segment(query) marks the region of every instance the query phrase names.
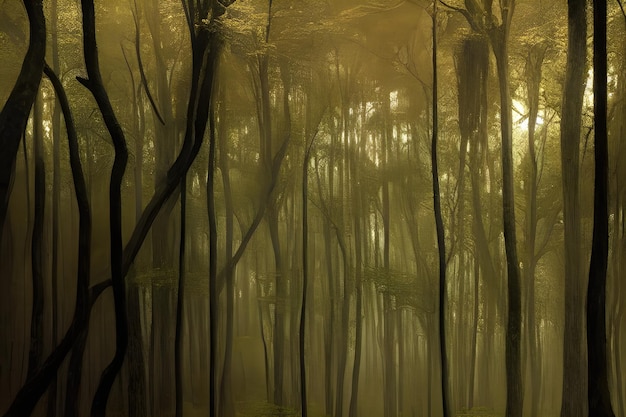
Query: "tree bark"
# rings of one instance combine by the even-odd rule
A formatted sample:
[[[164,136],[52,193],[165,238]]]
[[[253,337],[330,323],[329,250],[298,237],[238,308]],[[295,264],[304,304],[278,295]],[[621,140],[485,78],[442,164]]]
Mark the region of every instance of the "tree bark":
[[[608,383],[607,349],[606,344],[606,282],[609,246],[608,209],[608,165],[607,100],[607,4],[603,1],[593,1],[593,52],[594,81],[593,79],[594,103],[595,140],[594,221],[587,301],[587,332],[589,417],[614,417]]]
[[[524,277],[526,285],[526,324],[527,328],[531,389],[531,416],[538,415],[540,403],[541,383],[540,375],[541,369],[541,358],[539,352],[538,328],[536,322],[535,295],[535,275],[537,262],[536,247],[537,223],[538,219],[537,210],[537,200],[538,178],[537,156],[535,148],[535,134],[539,103],[540,86],[542,75],[542,67],[545,51],[545,46],[538,44],[530,47],[526,60],[526,82],[529,112],[528,125],[528,158],[529,171],[525,183],[527,188],[526,195],[525,242]]]
[[[580,240],[579,175],[579,153],[581,129],[581,116],[586,75],[586,3],[578,0],[568,0],[568,44],[565,82],[563,92],[560,130],[561,134],[561,161],[563,196],[563,211],[565,254],[565,295],[564,328],[563,385],[561,409],[561,417],[582,417],[586,410],[585,394],[587,382],[584,369],[583,338],[583,311],[584,305],[583,294],[584,288],[581,258]]]
[[[444,229],[439,185],[438,162],[437,158],[438,136],[438,99],[437,58],[437,0],[433,2],[434,8],[432,18],[432,44],[433,48],[432,55],[433,78],[432,97],[432,127],[431,150],[431,164],[434,212],[436,227],[439,267],[439,289],[438,312],[439,338],[439,344],[441,367],[441,388],[443,417],[449,417],[448,388],[448,358],[446,348],[446,334],[445,315],[447,286],[446,281],[446,259]],[[463,275],[459,279],[464,279]]]
[[[23,0],[24,6],[27,12],[30,27],[29,32],[29,45],[18,77],[4,106],[0,112],[0,242],[2,242],[2,234],[8,207],[12,183],[13,169],[22,134],[24,133],[31,109],[38,91],[43,69],[46,47],[46,32],[45,19],[42,0]]]
[[[121,185],[126,167],[128,158],[125,136],[112,107],[100,73],[96,39],[95,10],[93,0],[82,0],[83,24],[83,51],[87,72],[89,79],[78,79],[82,84],[89,89],[95,99],[102,114],[105,124],[113,142],[115,153],[111,174],[109,190],[109,225],[112,284],[114,299],[116,339],[116,347],[114,357],[102,373],[99,384],[93,399],[91,413],[93,417],[104,417],[109,395],[113,384],[123,364],[128,344],[128,327],[126,299],[126,289],[122,269],[123,259]]]
[[[61,110],[57,102],[53,108],[52,119],[53,161],[52,202],[52,263],[51,268],[52,306],[52,345],[54,350],[58,343],[59,307],[58,287],[59,267],[59,248],[61,244],[59,237],[59,212],[61,193],[61,167],[60,163],[61,121]],[[51,14],[50,19],[51,25],[52,43],[51,47],[52,55],[52,69],[56,74],[60,70],[58,46],[58,36],[57,31],[58,25],[57,0],[53,0],[51,7]],[[49,393],[47,415],[49,417],[54,417],[57,415],[58,393],[58,377],[55,377],[50,386]]]
[[[78,276],[75,311],[70,326],[60,343],[48,357],[41,366],[24,384],[15,397],[4,417],[21,417],[30,416],[36,404],[56,375],[58,369],[65,357],[88,324],[90,304],[89,289],[89,282],[91,247],[91,218],[85,181],[80,160],[77,137],[74,123],[67,98],[60,82],[52,70],[46,66],[45,70],[52,83],[64,114],[70,152],[70,162],[75,191],[79,209],[78,264]]]
[[[186,229],[186,179],[184,176],[181,181],[180,191],[181,195],[180,215],[180,233],[179,256],[179,263],[178,267],[179,271],[176,307],[175,342],[174,341],[175,359],[175,417],[182,417],[184,401],[183,392],[182,367],[182,339],[185,287],[185,251]]]
[[[34,219],[31,244],[32,301],[30,332],[30,344],[27,377],[32,377],[34,373],[41,364],[43,354],[44,330],[43,316],[44,310],[44,260],[43,256],[45,203],[46,199],[45,168],[43,142],[43,110],[42,95],[40,92],[35,99],[33,113],[33,131],[35,172],[34,179]]]
[[[512,143],[512,109],[509,83],[508,52],[509,27],[514,7],[514,0],[502,2],[502,25],[488,29],[488,33],[496,59],[500,96],[500,108],[502,167],[503,226],[507,262],[508,314],[506,329],[506,354],[507,398],[506,417],[518,417],[522,416],[523,398],[523,390],[521,368],[521,294],[519,266],[517,252],[513,172]]]

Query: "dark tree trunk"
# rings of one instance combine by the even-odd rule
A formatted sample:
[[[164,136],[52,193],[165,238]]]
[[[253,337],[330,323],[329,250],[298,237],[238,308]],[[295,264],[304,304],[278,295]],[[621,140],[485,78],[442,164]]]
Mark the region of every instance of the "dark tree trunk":
[[[435,1],[432,19],[433,24],[432,31],[432,43],[433,47],[432,56],[433,78],[432,103],[432,125],[431,158],[433,196],[434,210],[437,237],[439,268],[439,292],[438,313],[439,335],[439,345],[441,365],[441,388],[443,416],[449,417],[448,390],[448,360],[446,348],[446,330],[445,321],[446,295],[446,263],[444,229],[441,204],[441,196],[439,186],[439,180],[437,154],[438,138],[438,92],[437,87],[438,83],[437,74],[437,1]],[[461,275],[460,279],[465,279]]]
[[[235,414],[232,381],[232,359],[235,291],[234,283],[235,275],[235,266],[230,264],[233,257],[234,221],[233,201],[228,162],[227,137],[225,129],[221,129],[219,139],[220,150],[219,155],[219,162],[224,191],[225,217],[225,256],[224,277],[226,288],[226,334],[223,369],[220,385],[220,401],[221,415],[227,416]],[[223,110],[224,106],[220,106],[220,110]],[[220,126],[224,126],[223,122]]]
[[[509,82],[508,56],[509,28],[511,16],[513,12],[514,1],[506,1],[502,10],[503,21],[501,25],[489,30],[489,35],[496,60],[500,95],[500,121],[501,125],[503,225],[506,255],[507,260],[508,314],[506,329],[506,355],[507,396],[506,417],[518,417],[522,416],[523,398],[523,391],[521,369],[521,290],[520,275],[517,251],[514,193],[512,146],[512,110]]]
[[[84,47],[83,51],[87,72],[89,79],[78,79],[92,93],[101,112],[115,149],[115,155],[111,174],[109,190],[109,223],[112,284],[114,300],[116,339],[116,347],[114,357],[102,374],[92,402],[91,413],[93,417],[104,417],[109,396],[112,386],[123,364],[128,344],[128,327],[126,299],[126,287],[123,270],[122,212],[121,203],[121,186],[128,159],[128,153],[124,133],[118,121],[111,104],[100,73],[96,39],[95,8],[92,0],[82,0]]]
[[[206,98],[209,100],[208,116],[210,123],[207,187],[207,206],[209,229],[209,356],[209,417],[213,417],[217,415],[217,397],[216,393],[217,387],[217,355],[218,318],[218,310],[219,296],[217,282],[217,225],[215,205],[214,177],[215,171],[215,162],[216,132],[215,125],[216,121],[215,112],[215,99],[210,96]],[[218,54],[216,50],[211,50],[211,54]],[[213,62],[217,62],[217,55],[215,57]]]
[[[52,120],[53,160],[52,203],[52,255],[51,275],[52,299],[51,303],[52,311],[52,350],[56,347],[58,343],[59,307],[58,287],[59,267],[59,250],[61,243],[59,236],[59,210],[61,194],[61,167],[60,163],[61,119],[61,109],[57,102],[53,109]],[[57,74],[60,68],[59,61],[57,26],[58,28],[57,0],[53,0],[51,7],[51,18],[50,16],[52,39],[52,70]],[[57,415],[58,377],[55,377],[50,386],[49,392],[47,416],[54,417]]]
[[[182,340],[183,320],[185,287],[185,250],[186,228],[186,178],[182,177],[180,189],[181,196],[180,215],[180,235],[179,258],[179,274],[177,295],[176,308],[175,340],[174,344],[175,356],[175,417],[182,417],[184,400],[183,395],[182,364]]]
[[[359,150],[355,141],[352,145],[351,177],[352,195],[352,200],[353,204],[352,211],[353,220],[355,261],[354,269],[355,279],[355,349],[352,373],[352,389],[349,406],[349,417],[356,417],[358,416],[359,383],[361,367],[361,363],[363,330],[363,290],[362,278],[363,258],[361,223],[363,202],[360,187]],[[361,133],[361,144],[365,143],[364,133]]]
[[[219,48],[218,36],[198,27],[197,32],[192,19],[189,23],[192,34],[192,51],[194,59],[190,95],[187,111],[185,139],[180,153],[168,171],[167,179],[158,186],[143,212],[123,252],[122,276],[126,275],[158,213],[180,183],[181,178],[187,171],[200,149],[208,118],[208,100],[199,100],[200,96],[206,98],[211,97],[215,66]],[[75,313],[69,328],[61,342],[48,357],[33,377],[27,380],[14,399],[5,416],[29,416],[33,407],[52,381],[65,357],[81,336],[83,330],[87,328],[90,310],[97,298],[112,284],[112,280],[105,280],[89,288],[89,262],[91,222],[88,206],[88,198],[82,175],[75,131],[68,104],[61,83],[51,70],[47,68],[46,73],[50,78],[59,97],[66,120],[66,124],[71,122],[67,129],[70,140],[70,149],[75,146],[76,157],[70,157],[74,177],[78,176],[80,171],[81,182],[74,178],[81,217],[79,230],[79,280]],[[215,6],[213,18],[223,14],[224,8]],[[207,54],[207,66],[203,65]],[[278,159],[282,161],[284,151]],[[83,202],[82,188],[85,189]]]
[[[539,44],[531,46],[526,59],[526,81],[529,111],[528,128],[528,154],[529,172],[525,183],[527,188],[525,195],[526,199],[525,238],[524,278],[526,289],[526,308],[528,344],[531,390],[531,416],[538,415],[540,402],[541,382],[540,374],[541,370],[541,359],[539,352],[538,328],[536,322],[535,295],[535,276],[537,261],[536,251],[537,218],[538,160],[535,145],[535,136],[536,124],[539,106],[540,88],[542,76],[542,67],[545,51],[545,46]]]
[[[563,91],[560,132],[561,136],[561,161],[563,196],[563,212],[565,255],[565,291],[563,382],[561,417],[583,417],[586,407],[585,395],[586,385],[585,368],[583,350],[583,310],[584,306],[583,293],[584,289],[580,245],[579,165],[579,154],[581,130],[581,115],[586,74],[586,2],[577,0],[568,0],[568,44],[565,82]]]
[[[35,172],[34,179],[34,220],[32,233],[31,248],[32,292],[32,303],[30,333],[30,344],[27,377],[32,377],[37,369],[41,364],[43,353],[43,347],[44,325],[43,321],[44,305],[44,261],[43,256],[45,203],[46,197],[45,170],[43,142],[43,106],[41,92],[35,99],[33,113],[33,131]]]
[[[303,162],[302,193],[302,284],[302,291],[300,312],[299,325],[299,341],[298,345],[299,351],[300,383],[300,391],[301,413],[302,417],[307,417],[308,414],[307,403],[306,365],[305,358],[305,336],[306,314],[308,283],[308,193],[308,169],[310,157],[310,151],[313,144],[314,137],[306,149]],[[306,111],[311,112],[310,107]]]
[[[21,417],[30,416],[37,402],[55,377],[59,368],[65,357],[88,324],[90,304],[89,287],[89,280],[91,245],[91,218],[85,181],[81,166],[76,132],[68,101],[60,82],[51,69],[46,67],[46,75],[50,78],[64,114],[70,151],[70,162],[79,211],[78,262],[78,278],[75,311],[69,328],[61,342],[48,357],[42,365],[24,384],[3,417]]]
[[[589,417],[614,417],[609,389],[606,338],[606,286],[609,232],[608,225],[608,168],[607,111],[607,4],[603,1],[593,1],[594,34],[593,39],[593,57],[594,79],[593,83],[594,99],[595,145],[594,221],[587,301],[587,337],[588,359],[588,387]]]
[[[43,69],[46,46],[46,32],[45,19],[42,0],[23,0],[28,16],[30,28],[29,46],[16,82],[0,113],[0,243],[2,239],[2,233],[7,211],[11,189],[14,164],[20,141],[25,130],[30,111],[38,91]]]

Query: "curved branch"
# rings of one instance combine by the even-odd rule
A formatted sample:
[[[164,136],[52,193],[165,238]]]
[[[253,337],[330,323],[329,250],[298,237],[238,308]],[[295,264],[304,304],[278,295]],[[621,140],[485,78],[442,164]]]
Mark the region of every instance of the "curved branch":
[[[145,90],[146,95],[157,118],[162,125],[165,125],[165,122],[158,109],[157,105],[149,88],[141,56],[140,47],[140,35],[139,20],[137,7],[136,0],[134,4],[135,8],[132,12],[135,28],[135,49],[141,80]]]
[[[22,135],[25,130],[30,111],[38,91],[43,69],[46,46],[46,32],[45,19],[42,0],[23,0],[28,16],[30,27],[29,46],[23,61],[21,69],[15,84],[5,104],[0,113],[0,243],[2,239],[2,232],[8,206],[13,174],[13,167]]]
[[[442,0],[438,1],[444,6],[452,10],[460,13],[465,17],[467,21],[474,31],[478,32],[482,32],[481,31],[479,26],[471,14],[465,9],[454,6],[451,5]]]

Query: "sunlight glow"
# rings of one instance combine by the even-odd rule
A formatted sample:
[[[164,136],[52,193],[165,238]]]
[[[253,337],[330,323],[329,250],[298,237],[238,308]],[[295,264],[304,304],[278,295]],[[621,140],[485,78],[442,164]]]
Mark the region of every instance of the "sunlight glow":
[[[391,110],[396,110],[398,107],[399,102],[398,99],[398,92],[397,90],[395,91],[390,92],[389,96],[390,100],[390,106]]]
[[[512,101],[514,118],[514,122],[515,126],[525,132],[529,131],[528,130],[528,124],[529,120],[528,109],[523,102],[513,99]],[[536,121],[536,125],[539,126],[543,125],[544,121],[545,112],[543,110],[539,110]]]

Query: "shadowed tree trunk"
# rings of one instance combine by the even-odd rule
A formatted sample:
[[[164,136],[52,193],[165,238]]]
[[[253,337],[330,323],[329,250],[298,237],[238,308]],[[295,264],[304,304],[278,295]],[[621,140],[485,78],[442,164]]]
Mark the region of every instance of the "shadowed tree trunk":
[[[299,325],[299,345],[300,389],[301,417],[307,417],[308,413],[307,402],[306,366],[305,357],[305,336],[306,314],[308,283],[308,182],[308,171],[310,156],[310,152],[313,145],[314,136],[306,149],[303,162],[302,193],[302,266],[302,291],[300,312]],[[310,106],[306,112],[311,111]]]
[[[194,9],[187,4],[185,7],[190,10],[188,24],[191,32],[193,61],[190,95],[187,109],[185,138],[180,152],[168,172],[167,178],[156,187],[155,192],[142,213],[124,249],[121,271],[125,277],[158,213],[180,183],[181,178],[187,171],[200,149],[208,118],[208,100],[199,100],[200,96],[206,98],[211,97],[215,62],[219,48],[218,35],[211,33],[203,26],[194,24],[195,19],[199,19]],[[88,287],[89,256],[80,255],[85,251],[79,242],[79,285],[74,317],[63,339],[48,357],[40,369],[20,389],[4,416],[29,416],[34,406],[51,382],[68,352],[76,345],[83,332],[88,326],[88,315],[95,301],[112,283],[112,279],[105,279],[92,287]],[[212,17],[217,19],[224,11],[224,7],[215,5]],[[70,117],[69,105],[61,104],[66,118]],[[54,87],[61,99],[62,86],[58,81]],[[48,75],[52,80],[56,78],[50,69]],[[203,11],[199,10],[201,16]]]
[[[356,138],[353,142],[351,151],[352,157],[351,166],[352,208],[354,239],[355,263],[354,269],[355,279],[355,348],[354,359],[352,373],[352,389],[349,406],[349,417],[356,417],[358,414],[359,384],[361,365],[363,329],[363,285],[362,281],[363,259],[363,234],[361,230],[361,220],[363,216],[361,212],[364,207],[364,201],[360,187],[360,152]],[[363,126],[361,136],[359,140],[362,145],[366,144]],[[364,110],[366,105],[362,105]]]
[[[43,110],[42,95],[40,91],[35,99],[33,111],[33,130],[35,175],[34,176],[34,219],[31,244],[32,298],[30,333],[30,344],[27,377],[31,377],[42,362],[44,327],[43,319],[44,307],[44,263],[43,252],[45,204],[46,197],[45,170],[43,142]]]
[[[482,135],[486,135],[486,89],[489,61],[489,50],[485,39],[479,35],[474,35],[464,40],[457,54],[458,111],[460,135],[461,135],[460,148],[462,164],[460,170],[464,169],[465,149],[469,143],[469,165],[471,198],[473,211],[472,220],[472,228],[474,236],[475,257],[474,261],[474,324],[472,332],[472,349],[469,375],[468,400],[468,408],[473,406],[475,372],[477,347],[476,348],[479,302],[480,272],[491,283],[495,278],[495,273],[489,249],[489,245],[482,220],[480,194],[481,185],[479,159],[480,149],[483,142]],[[462,187],[459,183],[459,195],[462,200]]]
[[[14,164],[21,137],[25,130],[31,108],[38,91],[43,69],[46,46],[46,29],[42,0],[23,0],[24,6],[27,12],[29,23],[29,45],[20,72],[11,92],[0,113],[0,242],[2,242],[2,234],[8,206],[11,189]]]
[[[124,133],[118,121],[111,104],[100,73],[96,42],[95,8],[92,0],[81,1],[83,17],[83,51],[88,79],[79,78],[80,82],[92,93],[101,112],[105,124],[113,142],[115,153],[111,174],[109,189],[109,224],[112,285],[114,301],[116,339],[116,347],[114,356],[110,363],[101,374],[100,381],[92,402],[91,413],[93,417],[104,417],[109,396],[112,386],[123,364],[128,344],[128,323],[126,309],[126,287],[122,270],[123,256],[122,227],[121,186],[128,159],[128,153]]]
[[[225,255],[224,278],[226,289],[226,335],[222,376],[220,383],[220,403],[221,415],[234,415],[234,403],[232,381],[232,358],[235,290],[234,286],[235,272],[235,266],[230,264],[233,256],[234,223],[233,200],[228,161],[227,135],[223,121],[220,125],[219,146],[219,162],[224,192],[225,216],[225,246],[224,251]],[[220,105],[220,120],[224,120],[224,106]]]
[[[431,162],[434,211],[436,227],[439,267],[439,298],[438,307],[439,341],[441,368],[441,388],[443,417],[449,417],[448,390],[448,360],[446,348],[446,336],[445,315],[447,286],[446,285],[446,262],[444,230],[441,203],[441,196],[439,186],[439,179],[437,155],[438,137],[438,99],[437,58],[437,1],[432,2],[434,7],[432,18],[432,44],[433,48],[432,53],[433,80],[432,95],[432,129],[431,152]]]
[[[52,348],[56,347],[58,343],[59,307],[58,287],[59,267],[59,250],[61,243],[59,236],[59,210],[61,195],[61,159],[60,155],[61,127],[61,112],[60,107],[57,102],[54,106],[52,117],[53,164],[52,199],[52,251],[51,255],[52,259],[51,271],[52,303]],[[57,74],[60,68],[58,46],[58,36],[57,31],[58,27],[57,0],[53,0],[51,6],[51,15],[50,19],[51,25],[52,43],[51,47],[52,55],[52,70]],[[53,380],[49,390],[47,417],[53,417],[57,415],[58,377]]]
[[[586,74],[586,38],[587,34],[586,19],[586,2],[577,0],[568,0],[568,44],[565,82],[563,91],[560,132],[561,136],[561,161],[563,196],[563,213],[565,252],[564,315],[563,387],[561,409],[561,417],[582,417],[586,410],[585,392],[586,386],[585,368],[583,350],[583,311],[584,305],[583,294],[584,288],[581,257],[580,230],[579,177],[579,154],[581,130],[581,115]]]
[[[182,417],[183,413],[183,401],[182,360],[182,350],[181,352],[182,339],[185,285],[185,250],[186,228],[186,178],[182,177],[180,189],[181,200],[180,213],[180,235],[179,258],[179,274],[177,295],[176,308],[175,343],[174,342],[175,358],[175,413],[176,417]]]
[[[507,261],[508,313],[506,328],[506,355],[507,397],[506,417],[518,417],[522,416],[523,398],[523,391],[521,369],[521,287],[517,248],[514,195],[512,144],[512,123],[508,48],[510,24],[515,4],[515,0],[501,1],[501,8],[502,22],[499,26],[488,28],[488,33],[496,60],[500,95],[500,112],[502,160],[502,177],[503,225],[506,256]]]
[[[527,189],[525,193],[526,201],[525,234],[524,277],[526,289],[526,308],[529,362],[530,370],[531,402],[531,416],[538,415],[540,402],[541,382],[540,376],[542,359],[539,355],[539,338],[536,320],[535,295],[535,276],[537,263],[536,248],[537,224],[538,219],[537,215],[538,159],[535,147],[535,135],[539,105],[540,86],[542,75],[542,66],[546,47],[541,44],[537,44],[530,47],[526,60],[526,82],[529,112],[528,125],[528,156],[529,172],[525,182]]]
[[[587,301],[587,337],[588,359],[588,387],[589,417],[614,417],[609,390],[606,337],[606,283],[609,246],[608,209],[608,176],[607,101],[607,39],[606,35],[607,21],[607,3],[603,1],[593,1],[593,57],[594,79],[593,83],[594,101],[595,142],[594,221]]]
[[[51,69],[46,67],[46,75],[50,78],[64,114],[70,151],[70,162],[79,211],[78,262],[78,278],[75,311],[69,328],[61,342],[48,357],[42,365],[25,383],[16,396],[4,417],[23,417],[30,416],[38,400],[43,394],[56,375],[58,369],[67,354],[88,324],[90,304],[89,293],[89,278],[91,247],[91,215],[89,207],[87,191],[80,161],[77,137],[75,128],[68,101],[61,83]]]
[[[217,282],[217,226],[215,206],[214,178],[215,168],[215,148],[216,144],[215,115],[215,101],[211,99],[209,109],[210,130],[209,141],[208,170],[207,186],[207,205],[209,228],[209,339],[209,391],[209,417],[216,416],[218,411],[216,407],[217,403],[216,388],[217,390],[217,354],[218,318],[218,308],[219,298]]]

